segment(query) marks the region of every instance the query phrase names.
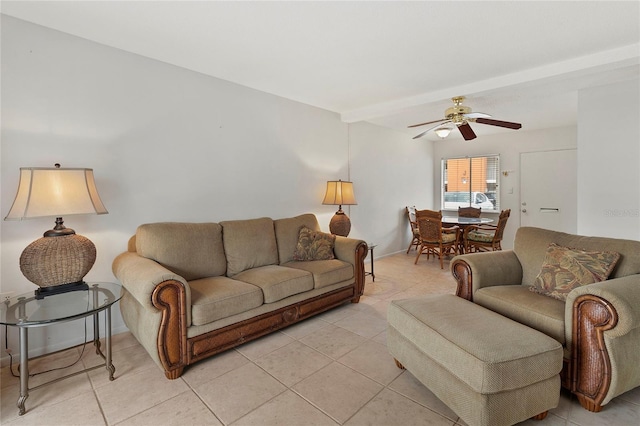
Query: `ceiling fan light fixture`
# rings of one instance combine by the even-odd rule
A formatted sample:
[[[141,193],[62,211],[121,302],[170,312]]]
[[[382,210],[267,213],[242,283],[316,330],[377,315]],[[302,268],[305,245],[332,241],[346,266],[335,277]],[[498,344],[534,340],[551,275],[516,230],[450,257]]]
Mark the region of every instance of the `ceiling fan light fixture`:
[[[432,127],[413,137],[413,139],[417,139],[432,131],[434,131],[440,138],[445,139],[456,125],[465,140],[471,140],[477,137],[475,133],[468,122],[473,122],[481,124],[501,127],[516,130],[520,129],[523,126],[519,123],[490,119],[491,115],[479,112],[472,112],[471,108],[461,105],[465,98],[462,96],[451,98],[455,106],[448,108],[445,112],[445,118],[407,126],[410,128],[418,127],[430,124],[434,124]]]
[[[439,137],[443,139],[447,137],[450,133],[452,129],[453,128],[447,127],[440,127],[435,130],[435,132],[437,135]]]

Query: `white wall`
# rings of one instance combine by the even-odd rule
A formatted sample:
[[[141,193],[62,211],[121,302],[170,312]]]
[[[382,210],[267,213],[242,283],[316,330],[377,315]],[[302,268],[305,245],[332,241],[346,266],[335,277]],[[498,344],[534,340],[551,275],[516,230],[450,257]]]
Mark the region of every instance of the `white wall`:
[[[578,99],[578,234],[604,236],[640,240],[640,79],[633,81],[581,90]]]
[[[436,142],[434,148],[434,157],[436,161],[434,172],[434,206],[440,206],[441,158],[465,156],[476,156],[492,154],[500,154],[500,167],[502,171],[509,171],[508,176],[499,175],[499,180],[501,210],[511,209],[511,214],[506,227],[502,245],[503,249],[512,249],[516,231],[520,226],[520,176],[519,169],[521,153],[577,148],[576,127],[568,127],[526,131],[526,122],[521,130],[480,137],[471,141],[465,141],[461,139],[446,139]],[[496,219],[498,214],[484,213],[482,215]]]
[[[407,248],[411,239],[411,234],[404,207],[414,205],[420,208],[433,208],[433,186],[431,180],[433,169],[433,141],[414,141],[408,135],[367,123],[350,124],[351,169],[358,205],[350,208],[350,216],[352,223],[351,236],[364,239],[370,244],[376,244],[374,251],[375,257],[396,252]]]
[[[112,281],[111,262],[123,249],[139,224],[156,221],[215,221],[266,216],[278,218],[309,212],[317,214],[324,231],[337,207],[321,205],[327,180],[349,179],[349,160],[358,204],[347,210],[353,220],[352,236],[380,244],[375,256],[401,251],[408,243],[408,226],[401,222],[400,209],[417,198],[432,199],[431,167],[433,163],[429,144],[413,145],[409,136],[368,124],[346,125],[333,113],[105,46],[2,15],[2,79],[1,184],[0,211],[3,216],[8,212],[17,188],[20,167],[46,167],[58,162],[65,167],[93,167],[99,191],[110,214],[99,216],[69,216],[64,224],[91,239],[98,249],[98,260],[86,279],[96,281]],[[53,217],[19,222],[3,220],[0,225],[1,252],[0,291],[28,292],[36,288],[19,273],[18,260],[22,249],[53,226]],[[82,321],[34,330],[30,333],[30,354],[35,355],[81,342],[84,330]],[[126,330],[117,309],[114,318],[114,333]],[[17,351],[17,331],[9,328],[10,345]]]

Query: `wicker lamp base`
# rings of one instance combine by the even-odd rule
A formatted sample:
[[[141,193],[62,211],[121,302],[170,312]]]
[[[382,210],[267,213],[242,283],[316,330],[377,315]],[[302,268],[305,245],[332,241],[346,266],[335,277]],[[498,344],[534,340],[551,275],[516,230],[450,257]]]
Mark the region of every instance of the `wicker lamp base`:
[[[96,259],[96,247],[90,240],[83,236],[72,233],[66,235],[46,236],[35,241],[25,248],[20,258],[20,268],[23,274],[27,279],[40,287],[39,294],[52,294],[64,291],[70,291],[84,284],[83,279],[92,267]]]
[[[351,223],[349,218],[340,208],[332,218],[329,225],[330,232],[335,235],[347,237],[350,231],[351,227]]]

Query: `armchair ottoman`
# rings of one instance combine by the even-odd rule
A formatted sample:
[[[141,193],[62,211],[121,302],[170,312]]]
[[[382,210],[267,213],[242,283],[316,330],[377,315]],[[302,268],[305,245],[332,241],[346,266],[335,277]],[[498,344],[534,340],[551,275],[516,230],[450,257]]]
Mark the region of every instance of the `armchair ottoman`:
[[[450,294],[392,301],[388,310],[387,344],[399,367],[407,369],[469,425],[491,426],[510,425],[532,418],[544,419],[549,409],[556,407],[559,403],[560,381],[559,373],[562,367],[562,347],[557,341],[539,332],[482,307]]]

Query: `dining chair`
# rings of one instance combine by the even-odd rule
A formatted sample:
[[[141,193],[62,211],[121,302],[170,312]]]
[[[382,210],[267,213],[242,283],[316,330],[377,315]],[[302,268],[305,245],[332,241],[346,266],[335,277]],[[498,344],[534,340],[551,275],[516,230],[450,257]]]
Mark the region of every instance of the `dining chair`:
[[[409,222],[410,228],[412,235],[412,239],[409,245],[407,251],[407,255],[413,246],[418,248],[420,244],[420,235],[418,229],[418,225],[416,219],[416,210],[415,206],[406,206],[405,209],[407,217]]]
[[[463,244],[466,253],[485,251],[495,251],[502,250],[501,246],[501,242],[503,235],[511,209],[501,211],[497,225],[487,224],[471,225],[466,227],[463,234]]]
[[[481,214],[481,208],[469,207],[458,207],[458,217],[473,218],[480,218]]]
[[[428,260],[431,254],[439,257],[441,269],[444,269],[443,262],[443,256],[451,252],[455,255],[459,253],[459,248],[460,228],[456,226],[448,228],[443,228],[441,211],[423,210],[416,210],[416,219],[420,236],[420,243],[414,264],[417,264],[419,257],[426,252]]]

